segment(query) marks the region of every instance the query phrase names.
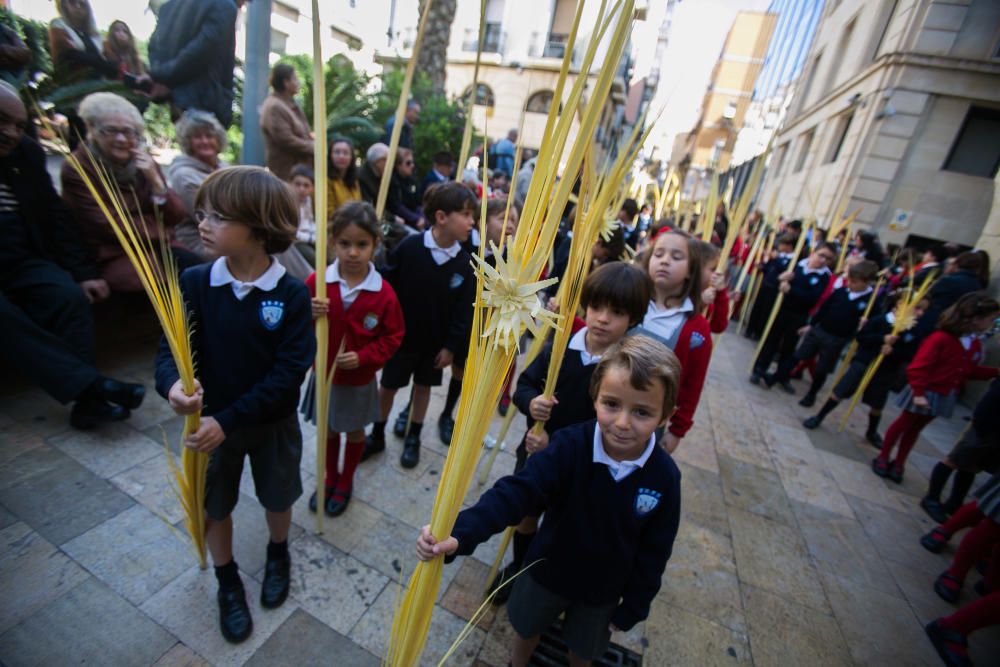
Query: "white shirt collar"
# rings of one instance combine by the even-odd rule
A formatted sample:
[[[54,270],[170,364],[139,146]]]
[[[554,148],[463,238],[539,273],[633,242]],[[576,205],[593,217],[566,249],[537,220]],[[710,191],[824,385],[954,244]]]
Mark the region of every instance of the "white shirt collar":
[[[686,298],[684,302],[679,307],[669,308],[662,307],[655,300],[650,302],[649,315],[658,318],[665,318],[674,316],[680,313],[692,312],[694,309],[693,303],[690,298]]]
[[[863,297],[873,292],[873,289],[870,285],[863,290],[859,292],[848,291],[848,297],[851,302],[855,300]]]
[[[273,254],[270,258],[271,263],[266,271],[253,281],[247,282],[239,281],[233,276],[228,268],[225,256],[218,258],[212,265],[210,272],[210,286],[217,287],[231,284],[234,294],[238,300],[242,300],[256,288],[266,292],[274,289],[286,272],[285,267],[280,264]]]
[[[353,303],[361,291],[379,292],[382,288],[382,278],[371,261],[368,264],[368,273],[362,282],[353,287],[348,287],[347,283],[341,277],[339,271],[339,259],[326,268],[326,283],[339,283],[341,298],[344,305],[345,309]]]
[[[894,325],[896,320],[895,315],[893,311],[890,311],[886,313],[885,318],[887,322],[891,325]]]
[[[579,352],[584,366],[594,365],[600,361],[602,355],[592,355],[586,348],[586,338],[587,328],[583,327],[575,334],[571,338],[568,344],[569,349]]]
[[[633,460],[617,461],[610,457],[604,449],[602,434],[599,424],[595,424],[593,447],[593,462],[606,465],[615,482],[619,482],[635,471],[643,467],[650,457],[656,444],[656,434],[652,435],[644,451],[638,458]]]
[[[433,174],[435,175],[438,181],[443,182],[448,180],[445,176],[435,169],[432,169]]]
[[[802,260],[798,263],[798,267],[800,267],[805,275],[816,274],[824,275],[825,274],[831,273],[830,269],[826,266],[817,269],[809,268],[808,265],[808,258]]]
[[[441,248],[436,242],[430,229],[424,231],[423,239],[424,247],[430,250],[433,258],[438,265],[443,265],[458,255],[461,251],[461,246],[457,241],[447,248]]]

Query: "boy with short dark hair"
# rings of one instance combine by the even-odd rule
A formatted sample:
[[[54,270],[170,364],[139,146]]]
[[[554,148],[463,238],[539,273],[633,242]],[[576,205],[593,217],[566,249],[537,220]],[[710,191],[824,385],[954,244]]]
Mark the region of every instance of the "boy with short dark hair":
[[[422,233],[408,236],[391,253],[381,272],[394,288],[403,311],[406,333],[401,346],[383,369],[379,394],[381,420],[374,423],[365,445],[362,461],[385,450],[385,426],[396,392],[413,380],[410,426],[405,438],[400,463],[404,468],[414,468],[419,462],[420,437],[432,386],[440,386],[444,369],[467,353],[476,283],[470,256],[460,245],[468,239],[473,226],[477,202],[475,196],[461,184],[450,181],[432,186],[424,197],[424,212],[432,227]]]
[[[199,429],[186,437],[185,446],[210,454],[206,483],[206,542],[219,584],[218,599],[222,635],[230,642],[243,642],[252,632],[252,622],[238,568],[232,553],[232,512],[239,497],[244,458],[250,458],[257,497],[265,509],[270,535],[260,601],[264,608],[280,607],[288,595],[290,575],[288,544],[292,505],[302,492],[300,473],[302,439],[296,412],[300,388],[315,353],[310,298],[306,285],[287,274],[274,255],[290,247],[297,231],[297,211],[290,189],[269,171],[256,167],[234,167],[217,171],[207,178],[195,198],[195,214],[206,250],[219,257],[212,263],[189,268],[179,280],[188,307],[192,350],[196,360],[197,392],[190,397],[184,393],[174,359],[164,338],[156,359],[156,389],[180,415],[203,411]]]
[[[798,339],[798,330],[806,324],[811,310],[822,296],[831,277],[829,266],[838,256],[837,247],[829,242],[821,242],[807,258],[800,261],[793,269],[784,271],[779,277],[778,291],[785,295],[774,322],[755,363],[750,380],[751,384],[760,385],[776,356],[779,364],[793,356]],[[779,383],[787,393],[794,394],[795,390],[787,379]]]
[[[802,337],[794,355],[783,359],[775,373],[767,376],[765,380],[768,386],[787,383],[796,363],[818,356],[811,386],[799,404],[805,407],[813,407],[817,396],[828,375],[834,368],[844,347],[856,334],[869,302],[879,296],[873,292],[872,284],[878,274],[878,264],[869,260],[863,260],[849,266],[844,284],[832,292],[801,331]]]
[[[500,480],[471,508],[460,513],[450,536],[437,540],[425,525],[417,541],[417,556],[423,560],[455,554],[467,555],[492,535],[521,520],[544,511],[546,518],[526,557],[532,566],[515,579],[508,612],[515,635],[511,660],[513,667],[526,666],[543,632],[564,612],[563,638],[570,651],[570,664],[582,664],[602,656],[614,630],[626,631],[648,616],[650,604],[658,591],[677,531],[680,513],[680,472],[670,456],[656,444],[655,429],[664,426],[676,403],[681,366],[669,348],[645,336],[630,336],[608,350],[594,371],[590,387],[597,419],[556,431],[549,446],[529,459],[523,471]]]

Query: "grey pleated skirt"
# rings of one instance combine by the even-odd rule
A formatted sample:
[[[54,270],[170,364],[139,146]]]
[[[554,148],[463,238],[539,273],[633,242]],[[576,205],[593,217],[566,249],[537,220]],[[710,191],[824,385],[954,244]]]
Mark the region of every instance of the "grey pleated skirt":
[[[369,384],[359,386],[339,385],[335,384],[331,386],[328,404],[328,430],[338,433],[347,433],[363,430],[368,425],[380,419],[377,384],[374,378]],[[309,422],[316,424],[315,405],[315,384],[314,375],[310,373],[300,410]]]
[[[917,407],[913,402],[914,395],[908,383],[897,399],[897,405],[904,410],[918,414],[947,418],[951,417],[957,402],[957,392],[952,392],[945,394],[929,391],[925,392],[925,397],[929,404],[928,408]]]

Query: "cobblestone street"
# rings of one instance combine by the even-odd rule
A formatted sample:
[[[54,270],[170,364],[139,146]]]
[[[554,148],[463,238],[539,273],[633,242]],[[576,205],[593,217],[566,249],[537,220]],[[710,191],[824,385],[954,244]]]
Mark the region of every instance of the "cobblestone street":
[[[384,652],[399,588],[414,566],[417,527],[427,522],[446,451],[435,433],[444,391],[434,393],[419,467],[407,471],[397,464],[401,443],[391,436],[387,454],[360,465],[353,502],[344,516],[326,520],[326,534],[316,537],[305,494],[295,506],[292,537],[293,578],[291,598],[278,611],[261,610],[256,599],[265,559],[266,528],[248,470],[235,516],[236,555],[254,612],[254,635],[242,645],[228,645],[218,633],[214,575],[199,570],[182,532],[180,509],[169,488],[163,437],[175,449],[181,422],[152,390],[152,358],[156,336],[150,325],[141,335],[103,346],[102,371],[146,383],[150,395],[129,421],[84,434],[68,428],[68,411],[36,389],[20,384],[0,397],[0,660],[5,665],[377,665]],[[873,476],[868,466],[874,450],[860,438],[863,408],[844,433],[836,433],[836,414],[819,430],[807,433],[800,424],[806,413],[791,397],[751,386],[745,379],[752,344],[731,333],[720,339],[693,432],[683,442],[677,457],[683,474],[683,518],[677,543],[649,620],[614,641],[644,655],[645,665],[940,665],[921,625],[954,609],[933,594],[932,579],[945,568],[957,541],[939,557],[922,550],[917,539],[933,525],[917,506],[931,466],[964,426],[965,408],[949,421],[936,421],[924,432],[901,487]],[[446,567],[423,663],[436,665],[476,608],[499,539],[495,538],[475,553]],[[510,629],[503,611],[489,614],[447,664],[499,667],[507,664]],[[985,666],[1000,653],[1000,633],[995,627],[972,637],[972,658]],[[524,429],[519,418],[494,466],[493,479],[513,469],[513,449]],[[313,489],[314,429],[304,424],[303,484]],[[892,407],[883,420],[883,431],[897,411]],[[969,581],[962,602],[975,595]],[[469,501],[483,490],[473,482]]]

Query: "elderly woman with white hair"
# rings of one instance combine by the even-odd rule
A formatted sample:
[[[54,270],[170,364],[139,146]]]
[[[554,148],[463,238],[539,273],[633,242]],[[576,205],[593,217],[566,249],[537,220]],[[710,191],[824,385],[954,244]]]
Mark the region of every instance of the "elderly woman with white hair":
[[[209,257],[202,243],[195,219],[194,202],[197,191],[206,178],[214,171],[229,166],[220,159],[220,154],[227,146],[227,133],[212,113],[190,108],[178,119],[174,131],[183,154],[176,157],[167,170],[167,181],[170,188],[180,198],[189,219],[179,224],[176,229],[176,240],[186,248],[207,261]]]
[[[90,163],[89,152],[122,193],[122,204],[130,218],[155,241],[161,239],[161,229],[173,247],[174,258],[181,269],[200,263],[197,256],[174,244],[173,229],[187,217],[183,205],[177,195],[168,188],[159,168],[150,155],[143,142],[144,123],[139,113],[133,105],[118,95],[103,92],[89,95],[81,102],[78,112],[86,127],[86,141],[76,148],[74,155],[84,166],[92,183],[99,182],[97,167]],[[90,192],[84,180],[66,161],[61,170],[62,196],[72,211],[81,236],[92,252],[102,277],[114,291],[139,292],[142,286],[134,269],[101,210],[100,204]]]

